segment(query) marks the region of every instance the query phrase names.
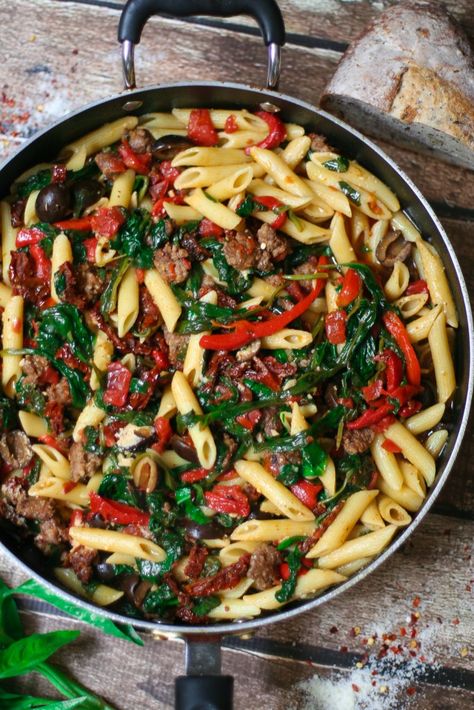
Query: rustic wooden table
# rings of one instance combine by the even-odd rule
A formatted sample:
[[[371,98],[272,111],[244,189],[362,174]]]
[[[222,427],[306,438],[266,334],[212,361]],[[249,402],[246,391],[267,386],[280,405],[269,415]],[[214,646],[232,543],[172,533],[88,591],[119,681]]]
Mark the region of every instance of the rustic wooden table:
[[[474,523],[473,445],[471,431],[443,494],[408,544],[362,584],[319,610],[264,629],[252,638],[228,638],[224,645],[224,671],[236,676],[236,708],[301,708],[343,710],[350,708],[444,710],[472,707],[474,689],[472,584],[474,575],[471,558]],[[121,75],[116,30],[122,4],[121,0],[0,0],[0,24],[2,31],[0,75],[0,152],[6,156],[38,129],[80,105],[121,91]],[[49,607],[23,603],[25,622],[30,631],[80,627],[82,638],[56,660],[68,672],[119,708],[169,708],[173,702],[173,677],[183,672],[182,644],[146,638],[143,649],[113,639],[62,616]],[[266,54],[254,24],[240,17],[228,21],[201,19],[183,22],[154,18],[146,28],[136,59],[140,85],[196,79],[245,81],[259,85],[264,78]],[[280,0],[289,38],[283,53],[282,91],[315,104],[347,43],[392,0]],[[383,145],[427,196],[441,220],[457,252],[471,290],[474,284],[474,172],[451,167],[394,147]],[[474,7],[471,0],[447,0],[447,4],[474,41]],[[0,574],[10,585],[22,581],[25,575],[0,556]],[[30,674],[21,682],[22,689],[38,692],[38,679]]]

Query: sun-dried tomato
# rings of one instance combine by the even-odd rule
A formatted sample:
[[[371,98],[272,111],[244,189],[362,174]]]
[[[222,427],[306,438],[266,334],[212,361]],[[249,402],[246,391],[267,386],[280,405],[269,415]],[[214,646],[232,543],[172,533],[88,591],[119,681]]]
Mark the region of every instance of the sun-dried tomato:
[[[186,591],[193,596],[208,596],[225,589],[230,589],[236,586],[240,580],[247,572],[250,561],[250,554],[246,553],[241,556],[237,562],[221,570],[211,577],[200,579],[186,586]]]
[[[191,579],[197,579],[201,573],[208,554],[208,548],[197,544],[195,544],[191,549],[187,563],[184,569],[184,574],[188,576]]]

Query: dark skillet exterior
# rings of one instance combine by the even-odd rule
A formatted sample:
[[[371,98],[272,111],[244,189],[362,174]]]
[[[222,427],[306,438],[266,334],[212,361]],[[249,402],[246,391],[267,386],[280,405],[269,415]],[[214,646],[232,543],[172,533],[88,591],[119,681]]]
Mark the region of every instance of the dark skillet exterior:
[[[373,143],[343,122],[308,104],[276,92],[265,91],[239,84],[210,82],[206,83],[180,83],[135,91],[87,106],[73,113],[27,142],[17,154],[0,165],[0,198],[8,193],[11,184],[22,172],[40,162],[49,161],[58,154],[60,148],[103,124],[131,113],[139,114],[179,107],[245,108],[257,111],[261,102],[268,101],[279,107],[283,118],[323,134],[347,156],[358,161],[391,187],[398,197],[403,208],[423,233],[437,248],[443,260],[459,314],[459,327],[457,339],[456,366],[458,384],[450,416],[451,436],[441,459],[436,479],[422,508],[413,521],[391,544],[384,553],[346,582],[312,600],[294,602],[281,610],[249,621],[198,626],[141,621],[110,612],[85,602],[60,588],[47,575],[39,553],[32,546],[28,549],[12,540],[4,530],[0,529],[0,548],[28,574],[68,600],[120,623],[132,623],[136,628],[152,630],[168,638],[203,635],[218,637],[224,634],[239,634],[278,621],[283,621],[328,601],[354,585],[381,564],[403,544],[428,511],[442,488],[454,463],[467,427],[473,392],[474,370],[474,340],[472,314],[466,287],[455,253],[441,225],[426,201],[408,177]],[[128,111],[123,107],[132,102],[136,105]]]

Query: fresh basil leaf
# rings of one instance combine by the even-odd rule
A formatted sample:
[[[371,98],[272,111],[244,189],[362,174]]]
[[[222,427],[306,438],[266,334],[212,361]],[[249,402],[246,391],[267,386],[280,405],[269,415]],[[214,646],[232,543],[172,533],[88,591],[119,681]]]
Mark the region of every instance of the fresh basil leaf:
[[[277,550],[281,551],[285,550],[295,544],[301,542],[306,539],[306,536],[300,536],[293,536],[285,539],[280,543],[279,544],[278,543]]]
[[[361,202],[361,197],[360,192],[351,186],[351,185],[344,181],[339,181],[339,185],[341,190],[352,202],[358,206],[360,206]]]
[[[12,591],[16,594],[25,594],[37,597],[76,618],[100,629],[107,633],[116,637],[131,641],[139,645],[143,645],[142,641],[131,625],[118,625],[101,615],[78,606],[73,603],[66,600],[57,594],[45,588],[34,580],[28,580]]]
[[[349,159],[344,156],[337,156],[337,158],[331,159],[323,163],[323,166],[332,171],[341,172],[346,172],[349,168],[350,162],[349,164]]]
[[[5,691],[0,688],[0,707],[4,710],[31,710],[39,708],[48,708],[48,710],[67,710],[78,707],[86,708],[86,702],[90,704],[90,698],[83,696],[62,701],[45,698],[35,697],[28,695],[22,695]],[[92,705],[89,706],[92,710]],[[99,705],[94,706],[99,708]]]
[[[28,672],[34,669],[36,665],[44,661],[48,658],[60,648],[78,638],[80,631],[57,631],[41,634],[32,634],[29,636],[13,642],[6,648],[0,651],[0,679],[8,678]]]
[[[8,645],[13,640],[18,640],[24,635],[23,628],[15,602],[12,595],[12,590],[0,579],[0,645]]]

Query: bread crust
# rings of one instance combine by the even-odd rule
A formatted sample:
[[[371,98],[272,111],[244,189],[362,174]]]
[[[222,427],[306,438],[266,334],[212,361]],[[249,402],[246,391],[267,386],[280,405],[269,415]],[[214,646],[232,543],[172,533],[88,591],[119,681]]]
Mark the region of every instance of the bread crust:
[[[386,138],[383,128],[385,115],[390,128],[390,134],[403,133],[404,143],[415,149],[426,150],[448,160],[474,169],[474,54],[465,35],[440,5],[412,3],[392,6],[375,19],[364,32],[348,49],[341,60],[334,75],[325,88],[320,103],[322,108],[337,114],[369,133]]]

